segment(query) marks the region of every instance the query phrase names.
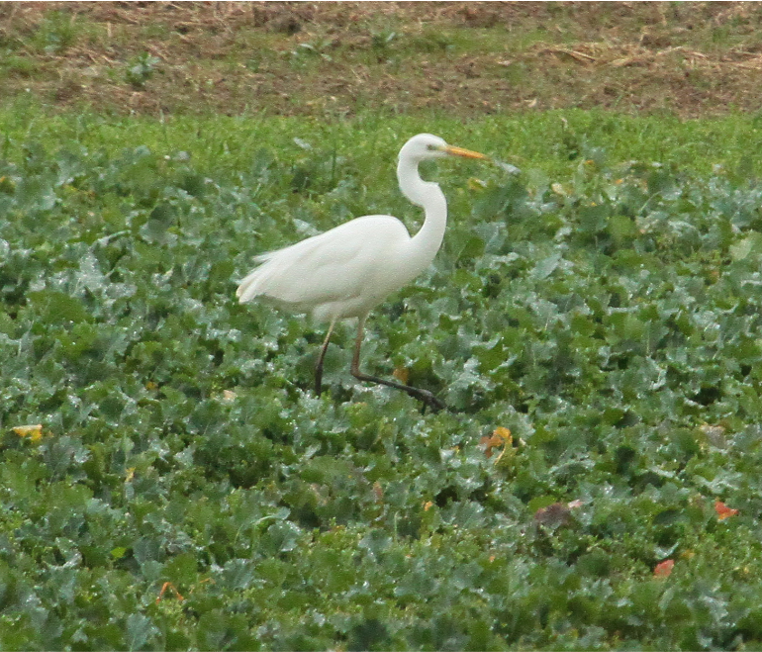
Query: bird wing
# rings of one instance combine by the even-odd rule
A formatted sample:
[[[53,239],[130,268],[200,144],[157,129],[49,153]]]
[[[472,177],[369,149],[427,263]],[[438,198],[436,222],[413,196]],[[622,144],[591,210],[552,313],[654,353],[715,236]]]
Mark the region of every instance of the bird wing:
[[[379,285],[379,274],[393,271],[394,249],[410,238],[407,229],[399,220],[390,216],[368,216],[348,222],[320,235],[314,236],[288,247],[260,255],[256,260],[262,264],[251,272],[240,284],[237,293],[241,304],[261,296],[298,311],[310,311],[323,304],[346,301],[365,295],[371,296],[373,287]]]

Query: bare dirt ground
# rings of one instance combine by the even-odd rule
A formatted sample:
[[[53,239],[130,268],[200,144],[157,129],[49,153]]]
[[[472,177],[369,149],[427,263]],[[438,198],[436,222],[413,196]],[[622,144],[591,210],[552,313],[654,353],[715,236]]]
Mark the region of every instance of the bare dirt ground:
[[[366,110],[413,112],[435,108],[466,118],[491,113],[571,107],[601,107],[624,112],[668,112],[684,117],[715,115],[734,110],[757,112],[762,104],[762,2],[633,2],[591,3],[474,2],[218,3],[122,2],[12,3],[0,3],[0,103],[29,94],[54,107],[141,114],[219,112],[233,115],[244,111],[286,115],[350,114]]]

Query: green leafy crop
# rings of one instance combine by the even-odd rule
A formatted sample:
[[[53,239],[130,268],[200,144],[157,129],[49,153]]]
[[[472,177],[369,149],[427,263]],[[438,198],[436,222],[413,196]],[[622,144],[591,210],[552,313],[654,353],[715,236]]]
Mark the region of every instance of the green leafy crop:
[[[194,157],[191,136],[186,149],[138,144],[119,150],[86,145],[84,137],[55,143],[7,138],[0,165],[0,423],[0,649],[51,649],[728,649],[757,646],[762,638],[760,516],[762,308],[762,190],[748,165],[706,173],[664,160],[623,161],[575,131],[557,139],[553,169],[525,166],[516,174],[473,164],[426,170],[443,183],[452,215],[444,246],[431,270],[375,311],[365,342],[366,365],[378,374],[407,373],[411,383],[435,391],[451,409],[430,415],[404,394],[356,383],[348,373],[352,330],[340,331],[327,356],[324,396],[312,395],[312,368],[321,336],[305,319],[235,302],[234,289],[255,255],[367,212],[389,212],[416,219],[394,187],[391,161],[365,159],[377,146],[392,152],[399,142],[385,131],[376,144],[358,123],[355,152],[347,131],[310,141],[293,123],[258,123],[258,141],[246,165],[220,166],[234,144],[196,135],[207,157]],[[494,123],[461,127],[451,141],[503,155]],[[653,572],[665,560],[675,561],[670,576]]]

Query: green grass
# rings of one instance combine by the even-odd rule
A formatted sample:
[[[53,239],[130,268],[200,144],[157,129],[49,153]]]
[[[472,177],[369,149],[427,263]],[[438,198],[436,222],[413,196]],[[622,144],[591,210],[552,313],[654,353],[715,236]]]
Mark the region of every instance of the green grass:
[[[30,104],[0,113],[0,395],[0,646],[4,649],[736,649],[762,641],[760,519],[762,307],[758,286],[762,247],[762,194],[757,179],[758,122],[752,115],[693,122],[573,111],[475,120],[366,114],[349,121],[237,117],[130,119],[81,114],[50,115]],[[321,336],[305,319],[234,302],[235,283],[250,267],[253,255],[367,212],[392,212],[414,223],[421,218],[399,195],[393,175],[396,151],[408,136],[424,129],[519,166],[520,176],[484,164],[443,162],[426,170],[446,190],[452,217],[442,251],[429,271],[374,312],[364,347],[366,368],[382,375],[406,367],[411,382],[436,392],[452,409],[427,415],[405,394],[355,384],[348,372],[352,329],[341,329],[326,361],[325,394],[311,395],[312,367]],[[514,442],[488,458],[479,440],[499,427],[511,428]],[[17,435],[12,427],[42,423],[41,441]],[[713,509],[717,499],[740,512],[721,522]],[[657,563],[675,560],[670,578],[653,577]]]
[[[38,64],[34,61],[27,58],[14,55],[11,55],[5,58],[2,68],[0,72],[4,77],[15,77],[28,78],[34,76],[38,71]]]
[[[60,11],[51,11],[46,14],[38,29],[33,34],[29,44],[32,48],[40,53],[54,54],[65,50],[74,44],[78,38],[86,34],[88,26],[79,24],[76,19],[76,15]]]
[[[667,163],[701,174],[709,174],[719,165],[732,172],[740,165],[758,166],[750,154],[762,146],[762,123],[760,116],[739,114],[717,119],[682,121],[673,116],[642,117],[590,111],[571,110],[531,113],[519,116],[486,117],[472,123],[446,117],[433,110],[428,116],[395,116],[386,111],[368,111],[351,121],[329,115],[322,119],[276,118],[253,114],[231,117],[167,116],[159,120],[143,117],[111,117],[88,113],[51,116],[31,102],[18,102],[0,112],[5,157],[16,156],[25,142],[37,141],[51,151],[72,143],[113,156],[125,148],[135,147],[135,129],[139,129],[140,142],[159,155],[171,155],[181,150],[191,153],[194,167],[205,173],[235,174],[248,167],[259,142],[266,141],[271,149],[287,158],[305,154],[292,140],[296,137],[314,145],[330,143],[374,176],[381,167],[387,171],[379,181],[383,188],[394,183],[393,172],[397,150],[408,134],[428,130],[524,168],[541,170],[563,182],[586,157],[602,158],[613,164],[634,161]],[[497,174],[488,169],[481,176]]]

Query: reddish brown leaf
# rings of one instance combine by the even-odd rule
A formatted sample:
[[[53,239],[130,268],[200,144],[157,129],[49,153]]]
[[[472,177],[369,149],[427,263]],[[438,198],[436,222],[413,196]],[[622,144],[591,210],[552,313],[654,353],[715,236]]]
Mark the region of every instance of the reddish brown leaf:
[[[665,578],[669,576],[673,569],[675,563],[673,559],[668,559],[657,564],[654,570],[654,577],[661,577]]]
[[[730,508],[720,501],[718,499],[715,503],[715,510],[718,516],[719,520],[723,520],[732,516],[738,514],[738,509]]]
[[[163,584],[159,594],[155,601],[158,604],[162,599],[167,589],[171,589],[175,596],[179,601],[183,601],[184,598],[175,587],[172,583],[167,581]]]
[[[512,438],[510,430],[504,427],[498,427],[493,432],[491,436],[484,436],[480,439],[480,443],[485,446],[485,453],[486,457],[491,458],[494,448],[504,447],[512,443]]]

